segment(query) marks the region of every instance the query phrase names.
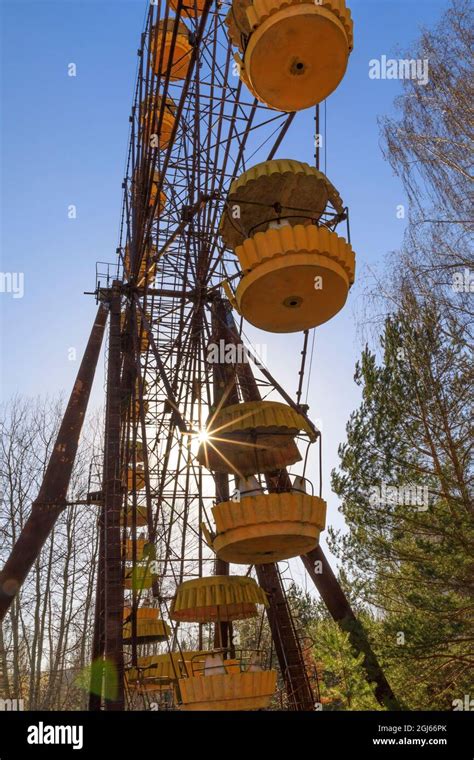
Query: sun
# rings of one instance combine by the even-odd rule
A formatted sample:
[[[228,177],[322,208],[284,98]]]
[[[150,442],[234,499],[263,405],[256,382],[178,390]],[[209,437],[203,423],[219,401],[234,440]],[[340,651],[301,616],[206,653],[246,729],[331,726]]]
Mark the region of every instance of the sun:
[[[205,429],[201,429],[198,433],[196,437],[199,444],[205,443],[209,441],[209,437],[208,433]]]

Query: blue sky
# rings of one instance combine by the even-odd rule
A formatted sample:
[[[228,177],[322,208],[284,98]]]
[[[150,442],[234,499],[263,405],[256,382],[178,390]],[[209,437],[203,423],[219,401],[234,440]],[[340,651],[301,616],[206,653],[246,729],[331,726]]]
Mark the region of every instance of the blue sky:
[[[144,0],[64,0],[60,2],[0,0],[2,23],[2,51],[1,272],[24,272],[25,294],[21,300],[0,293],[2,352],[2,401],[15,392],[30,395],[70,391],[96,308],[93,298],[82,293],[94,289],[96,260],[113,260],[117,242],[130,107],[136,71],[136,53],[147,4]],[[327,173],[350,208],[352,241],[357,257],[357,283],[343,312],[317,331],[309,395],[310,415],[324,423],[325,495],[329,503],[329,522],[340,525],[336,499],[329,493],[329,472],[337,463],[337,446],[344,438],[345,422],[358,403],[358,393],[353,383],[353,367],[362,347],[355,323],[367,266],[375,266],[402,243],[405,222],[396,218],[396,206],[405,202],[403,189],[380,153],[377,117],[392,112],[394,99],[401,91],[400,81],[375,81],[368,77],[369,60],[384,55],[399,57],[398,52],[409,50],[421,27],[435,25],[446,5],[445,0],[350,0],[355,26],[355,46],[344,81],[327,102]],[[268,367],[291,394],[296,393],[301,336],[274,336],[250,329],[246,333],[257,343],[268,343]],[[312,161],[313,111],[299,113],[277,156]],[[102,404],[102,369],[101,365],[92,399],[93,406]],[[68,205],[77,205],[77,219],[68,220]],[[66,67],[74,61],[78,76],[69,78]],[[77,362],[68,359],[70,347],[77,348]]]

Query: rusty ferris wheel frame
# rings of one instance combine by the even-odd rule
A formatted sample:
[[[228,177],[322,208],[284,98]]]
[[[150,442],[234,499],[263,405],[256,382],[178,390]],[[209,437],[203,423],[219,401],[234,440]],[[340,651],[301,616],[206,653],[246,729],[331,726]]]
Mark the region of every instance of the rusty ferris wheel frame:
[[[233,70],[232,48],[224,26],[226,6],[207,0],[201,16],[189,17],[181,0],[177,0],[173,16],[165,0],[150,4],[138,54],[138,73],[130,121],[130,134],[117,261],[98,282],[95,292],[99,307],[93,329],[42,485],[30,515],[0,575],[0,620],[4,617],[62,509],[68,508],[67,489],[106,325],[109,319],[106,403],[105,448],[101,488],[92,501],[99,503],[100,548],[92,660],[110,660],[118,677],[118,691],[109,696],[106,671],[104,694],[90,694],[90,709],[125,709],[123,637],[124,577],[124,530],[119,517],[125,509],[133,541],[137,536],[137,513],[146,514],[147,541],[156,546],[156,574],[151,593],[165,618],[175,587],[186,578],[229,573],[229,566],[208,549],[200,526],[208,521],[211,503],[229,499],[229,476],[209,473],[195,459],[193,447],[210,411],[217,403],[259,400],[274,391],[305,416],[307,410],[299,405],[308,342],[305,334],[297,402],[293,400],[259,361],[208,365],[206,357],[208,342],[242,344],[242,324],[236,326],[222,283],[234,281],[240,274],[237,260],[222,244],[218,231],[229,185],[247,166],[274,157],[295,115],[274,111],[252,97]],[[306,668],[302,643],[291,613],[278,565],[267,564],[256,567],[257,580],[267,593],[270,604],[267,613],[275,651],[285,685],[288,710],[314,710],[315,697]],[[364,667],[379,702],[389,709],[400,709],[368,640],[320,547],[300,559],[335,621],[348,632],[354,649],[364,654]],[[191,32],[192,51],[186,76],[178,81],[171,77],[171,60],[180,24],[184,21]],[[160,150],[151,137],[161,129],[169,97],[175,102],[174,125],[166,148]],[[168,65],[163,67],[164,41],[159,50],[151,31],[160,21],[173,30]],[[289,488],[289,476],[285,469],[279,476],[263,474],[269,491]],[[131,664],[137,661],[136,615],[132,613]],[[153,118],[146,118],[145,105],[157,93]],[[142,594],[132,589],[131,610],[137,609]],[[229,624],[222,623],[221,641],[227,641]],[[178,628],[174,628],[171,645],[177,646]],[[157,75],[152,64],[153,53],[159,61]],[[137,488],[137,477],[144,478],[144,489]],[[203,629],[199,627],[199,649],[203,644]],[[319,111],[316,107],[316,129],[319,133]],[[319,169],[319,149],[314,158]]]

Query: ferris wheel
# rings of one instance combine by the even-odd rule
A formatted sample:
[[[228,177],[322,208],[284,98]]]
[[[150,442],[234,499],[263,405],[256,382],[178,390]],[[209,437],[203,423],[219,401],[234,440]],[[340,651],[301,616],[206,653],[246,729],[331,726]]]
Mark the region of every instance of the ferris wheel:
[[[380,703],[393,708],[397,703],[362,630],[318,543],[327,519],[321,481],[307,465],[310,446],[320,447],[321,436],[301,398],[309,331],[331,319],[343,308],[355,276],[355,256],[350,243],[347,207],[329,178],[319,170],[319,150],[314,165],[277,155],[297,111],[316,107],[337,88],[344,75],[353,44],[353,21],[344,0],[231,0],[160,0],[149,7],[138,53],[138,74],[130,119],[130,136],[116,271],[98,283],[99,312],[94,329],[102,333],[109,319],[105,455],[100,489],[89,497],[100,505],[100,554],[92,661],[101,672],[100,688],[91,690],[90,709],[139,709],[153,702],[163,709],[197,710],[314,709],[320,702],[317,672],[293,616],[280,563],[300,557],[332,615],[350,634],[353,645],[364,653],[366,669]],[[303,344],[299,391],[293,399],[243,338],[244,323],[281,336],[301,332]],[[262,636],[264,615],[268,621],[270,641]],[[240,637],[243,620],[248,636]]]

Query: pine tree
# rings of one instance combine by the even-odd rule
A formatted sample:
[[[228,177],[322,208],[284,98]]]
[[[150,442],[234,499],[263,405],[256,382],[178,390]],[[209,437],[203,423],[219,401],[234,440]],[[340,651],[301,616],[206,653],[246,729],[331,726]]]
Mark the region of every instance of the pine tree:
[[[458,324],[458,333],[446,332],[446,323],[434,302],[421,301],[405,286],[403,310],[387,318],[381,342],[383,353],[381,363],[367,347],[357,368],[355,378],[363,393],[362,403],[347,425],[347,442],[340,447],[341,468],[333,474],[333,488],[342,500],[341,508],[350,531],[343,535],[332,533],[333,547],[352,575],[363,600],[383,614],[383,634],[378,637],[383,655],[395,667],[402,662],[406,703],[415,707],[449,709],[453,699],[461,697],[472,687],[472,616],[474,527],[472,497],[472,425],[469,407],[474,396],[472,363],[463,338],[464,328]]]

